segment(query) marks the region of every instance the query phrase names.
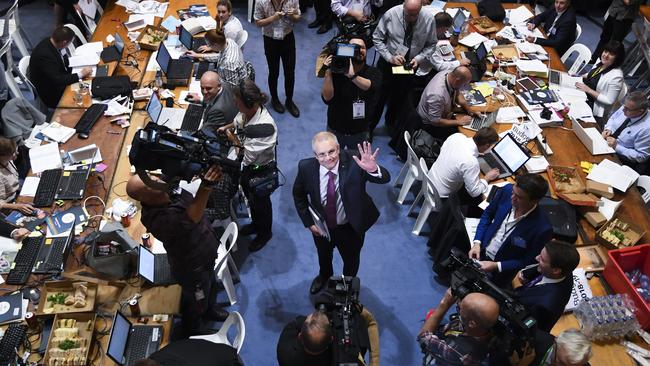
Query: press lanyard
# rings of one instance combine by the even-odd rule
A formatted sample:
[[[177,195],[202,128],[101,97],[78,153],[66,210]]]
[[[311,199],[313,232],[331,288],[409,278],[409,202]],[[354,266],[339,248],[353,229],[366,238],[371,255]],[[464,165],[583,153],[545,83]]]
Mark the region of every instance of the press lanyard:
[[[276,7],[275,2],[274,0],[270,0],[271,3],[275,12],[278,12],[278,8]],[[285,0],[282,0],[280,3],[279,9],[282,10],[284,3]]]

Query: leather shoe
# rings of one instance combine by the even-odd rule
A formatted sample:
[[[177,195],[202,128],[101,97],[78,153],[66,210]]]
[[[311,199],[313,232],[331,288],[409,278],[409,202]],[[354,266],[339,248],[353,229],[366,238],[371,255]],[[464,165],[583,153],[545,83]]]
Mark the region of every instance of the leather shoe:
[[[317,27],[321,24],[319,20],[320,19],[315,19],[314,21],[308,24],[308,28],[312,29]]]
[[[322,24],[317,31],[317,34],[322,34],[328,32],[332,27],[332,25],[330,24]]]
[[[298,108],[292,100],[287,100],[285,104],[286,108],[293,117],[297,118],[300,116],[300,112]]]
[[[314,278],[310,287],[310,292],[311,294],[315,294],[321,290],[324,286],[325,282],[320,275],[319,275]]]
[[[243,226],[242,227],[239,231],[239,235],[241,235],[246,236],[254,234],[256,231],[255,227],[252,224],[248,224]]]
[[[284,113],[285,111],[285,109],[281,102],[280,103],[279,99],[272,99],[271,104],[274,110],[279,113]]]
[[[219,307],[214,306],[210,309],[204,314],[204,318],[214,321],[218,322],[222,322],[226,320],[229,315],[229,312]]]
[[[251,242],[249,246],[249,252],[256,252],[263,248],[268,242],[272,238],[272,234],[264,235],[258,234]]]

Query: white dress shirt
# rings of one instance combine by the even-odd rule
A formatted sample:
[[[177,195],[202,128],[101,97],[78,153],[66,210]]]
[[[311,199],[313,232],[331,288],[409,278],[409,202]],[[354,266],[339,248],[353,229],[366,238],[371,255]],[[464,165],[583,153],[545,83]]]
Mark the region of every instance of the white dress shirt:
[[[455,133],[447,138],[443,144],[439,155],[429,172],[429,174],[440,196],[445,198],[459,190],[464,184],[467,191],[470,196],[474,197],[478,196],[487,190],[488,184],[486,180],[479,178],[480,170],[480,166],[477,158],[479,153],[476,144],[472,138],[466,136],[461,133]]]

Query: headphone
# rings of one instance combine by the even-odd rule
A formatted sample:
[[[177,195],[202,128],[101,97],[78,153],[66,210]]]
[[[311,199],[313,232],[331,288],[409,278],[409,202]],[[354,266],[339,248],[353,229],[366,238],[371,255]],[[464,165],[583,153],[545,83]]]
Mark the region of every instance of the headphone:
[[[252,108],[256,100],[255,100],[245,93],[245,80],[242,80],[239,84],[239,89],[240,99],[242,99],[243,104],[248,108]]]

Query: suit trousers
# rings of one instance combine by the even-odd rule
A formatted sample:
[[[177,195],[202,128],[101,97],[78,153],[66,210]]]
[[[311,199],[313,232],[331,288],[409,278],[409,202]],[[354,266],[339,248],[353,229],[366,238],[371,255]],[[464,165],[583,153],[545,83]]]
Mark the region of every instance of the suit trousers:
[[[213,269],[214,268],[204,268],[193,273],[173,273],[181,287],[181,300],[180,309],[182,317],[181,325],[185,338],[197,334],[203,323],[203,315],[215,305],[217,294],[217,285]]]
[[[592,56],[592,61],[598,60],[601,55],[604,45],[611,40],[615,40],[622,43],[623,40],[630,31],[633,21],[632,19],[615,20],[614,17],[610,16],[604,22],[602,31],[599,42]]]
[[[380,56],[377,65],[382,74],[382,87],[378,93],[378,98],[376,108],[370,122],[369,130],[371,134],[379,123],[383,112],[384,106],[386,106],[385,120],[386,130],[390,136],[396,127],[397,118],[401,114],[404,103],[409,102],[409,92],[412,79],[412,75],[394,75],[392,72],[392,65]]]
[[[346,276],[356,276],[360,265],[360,252],[363,245],[365,234],[358,234],[348,222],[347,224],[339,225],[335,228],[329,229],[331,240],[329,241],[323,237],[318,237],[314,236],[314,240],[317,250],[320,268],[319,273],[322,279],[327,279],[334,274],[332,264],[334,247],[337,248],[343,260],[343,274]]]
[[[277,87],[279,75],[280,61],[282,61],[283,67],[284,77],[285,95],[287,100],[292,100],[294,91],[296,55],[294,32],[290,32],[283,40],[278,40],[265,36],[263,37],[264,41],[264,50],[269,70],[268,79],[269,91],[273,99],[278,99]]]
[[[331,25],[334,15],[331,9],[331,1],[327,0],[314,0],[314,8],[316,15],[316,20],[318,20],[320,24],[325,25]]]
[[[272,209],[272,204],[270,196],[266,196],[260,197],[251,192],[248,183],[253,172],[250,166],[243,167],[240,183],[248,200],[251,213],[252,224],[258,236],[268,236],[272,235],[272,218],[273,214]]]

